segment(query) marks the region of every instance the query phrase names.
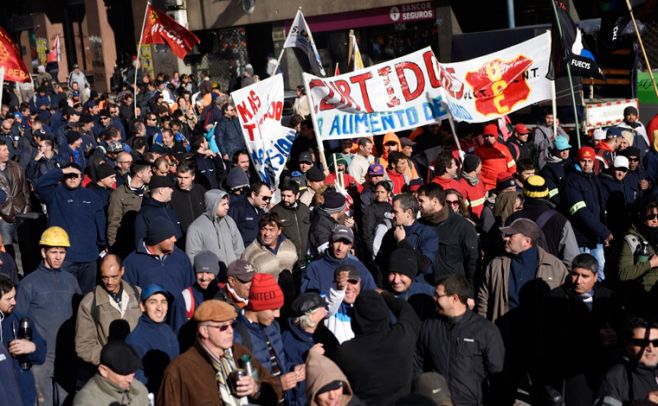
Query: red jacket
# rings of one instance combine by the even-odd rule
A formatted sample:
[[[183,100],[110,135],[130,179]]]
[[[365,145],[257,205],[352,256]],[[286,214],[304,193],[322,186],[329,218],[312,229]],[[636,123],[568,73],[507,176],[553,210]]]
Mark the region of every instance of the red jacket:
[[[404,185],[405,187],[406,181],[403,175],[391,169],[387,169],[387,173],[389,178],[393,183],[393,194],[396,195],[402,192]]]
[[[453,189],[457,190],[463,197],[465,193],[462,187],[460,182],[455,179],[451,178],[445,178],[438,176],[436,176],[430,181],[437,184],[441,186],[444,190]]]
[[[513,175],[516,171],[516,164],[508,148],[504,145],[498,142],[492,145],[485,144],[476,148],[475,153],[480,158],[482,162],[481,178],[486,191],[496,188],[496,181],[498,173],[503,172],[507,172]]]
[[[461,178],[459,181],[460,185],[464,191],[464,198],[468,204],[471,212],[476,218],[480,218],[483,210],[486,199],[486,192],[484,183],[480,180],[477,185],[473,186],[464,178]]]

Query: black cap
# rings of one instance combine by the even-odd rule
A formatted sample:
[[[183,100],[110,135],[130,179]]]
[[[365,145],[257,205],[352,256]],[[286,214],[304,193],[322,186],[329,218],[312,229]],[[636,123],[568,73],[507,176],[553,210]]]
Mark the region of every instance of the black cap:
[[[173,188],[174,186],[173,182],[171,178],[167,176],[152,176],[152,177],[148,185],[150,190],[155,190],[153,189],[165,187]]]
[[[104,179],[110,176],[115,175],[115,172],[113,168],[108,164],[103,162],[99,165],[98,166],[96,170],[96,175],[95,177],[97,181]]]
[[[66,134],[66,139],[68,144],[72,144],[78,140],[82,138],[82,136],[79,132],[75,131],[68,131]]]
[[[291,315],[294,317],[298,317],[302,316],[308,312],[318,308],[327,306],[324,300],[317,292],[304,292],[294,300],[291,305]]]
[[[111,116],[108,109],[101,109],[99,113],[99,117],[111,117]]]
[[[102,348],[100,359],[100,364],[104,365],[114,372],[120,375],[130,375],[140,368],[142,364],[140,358],[132,347],[123,341],[119,340],[111,341]]]
[[[92,115],[88,113],[83,113],[80,119],[81,124],[82,123],[90,123],[94,121],[93,117]]]
[[[304,162],[312,164],[313,163],[312,156],[309,152],[305,151],[303,152],[301,152],[299,156],[298,161],[300,163]]]
[[[309,181],[320,181],[318,182],[324,181],[325,177],[321,170],[314,166],[309,169],[306,173],[306,179]]]

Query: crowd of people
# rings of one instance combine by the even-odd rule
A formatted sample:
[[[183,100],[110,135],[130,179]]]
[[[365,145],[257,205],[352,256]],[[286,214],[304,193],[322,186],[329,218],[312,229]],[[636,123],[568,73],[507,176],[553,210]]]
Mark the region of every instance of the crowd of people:
[[[575,134],[564,131],[550,111],[536,124],[457,124],[458,146],[449,129],[437,123],[408,132],[328,143],[327,169],[321,163],[306,96],[300,87],[288,126],[298,131],[286,168],[274,185],[263,183],[255,173],[231,99],[203,73],[198,83],[190,75],[138,74],[138,89],[119,79],[115,93],[98,95],[75,69],[65,88],[43,77],[30,101],[10,97],[0,110],[0,399],[10,405],[247,405],[513,405],[518,398],[534,405],[587,405],[658,404],[658,325],[656,321],[658,256],[658,118],[644,126],[635,107],[625,109],[621,124],[596,131],[577,149]]]

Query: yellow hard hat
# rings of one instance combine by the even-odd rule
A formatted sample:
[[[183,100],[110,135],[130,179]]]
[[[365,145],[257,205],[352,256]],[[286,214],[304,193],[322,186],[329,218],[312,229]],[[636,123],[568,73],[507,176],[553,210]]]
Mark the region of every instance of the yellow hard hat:
[[[58,247],[70,247],[70,243],[68,235],[66,231],[62,228],[58,226],[52,226],[45,230],[41,236],[39,243],[39,245],[43,246]]]

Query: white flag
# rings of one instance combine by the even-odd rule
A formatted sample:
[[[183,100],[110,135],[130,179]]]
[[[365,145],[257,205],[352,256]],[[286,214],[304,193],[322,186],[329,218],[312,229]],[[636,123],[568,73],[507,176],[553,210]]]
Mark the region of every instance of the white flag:
[[[304,18],[302,11],[298,10],[285,42],[282,48],[300,48],[307,54],[313,73],[317,75],[326,76],[326,74],[321,62],[319,54],[313,40],[311,32]]]

